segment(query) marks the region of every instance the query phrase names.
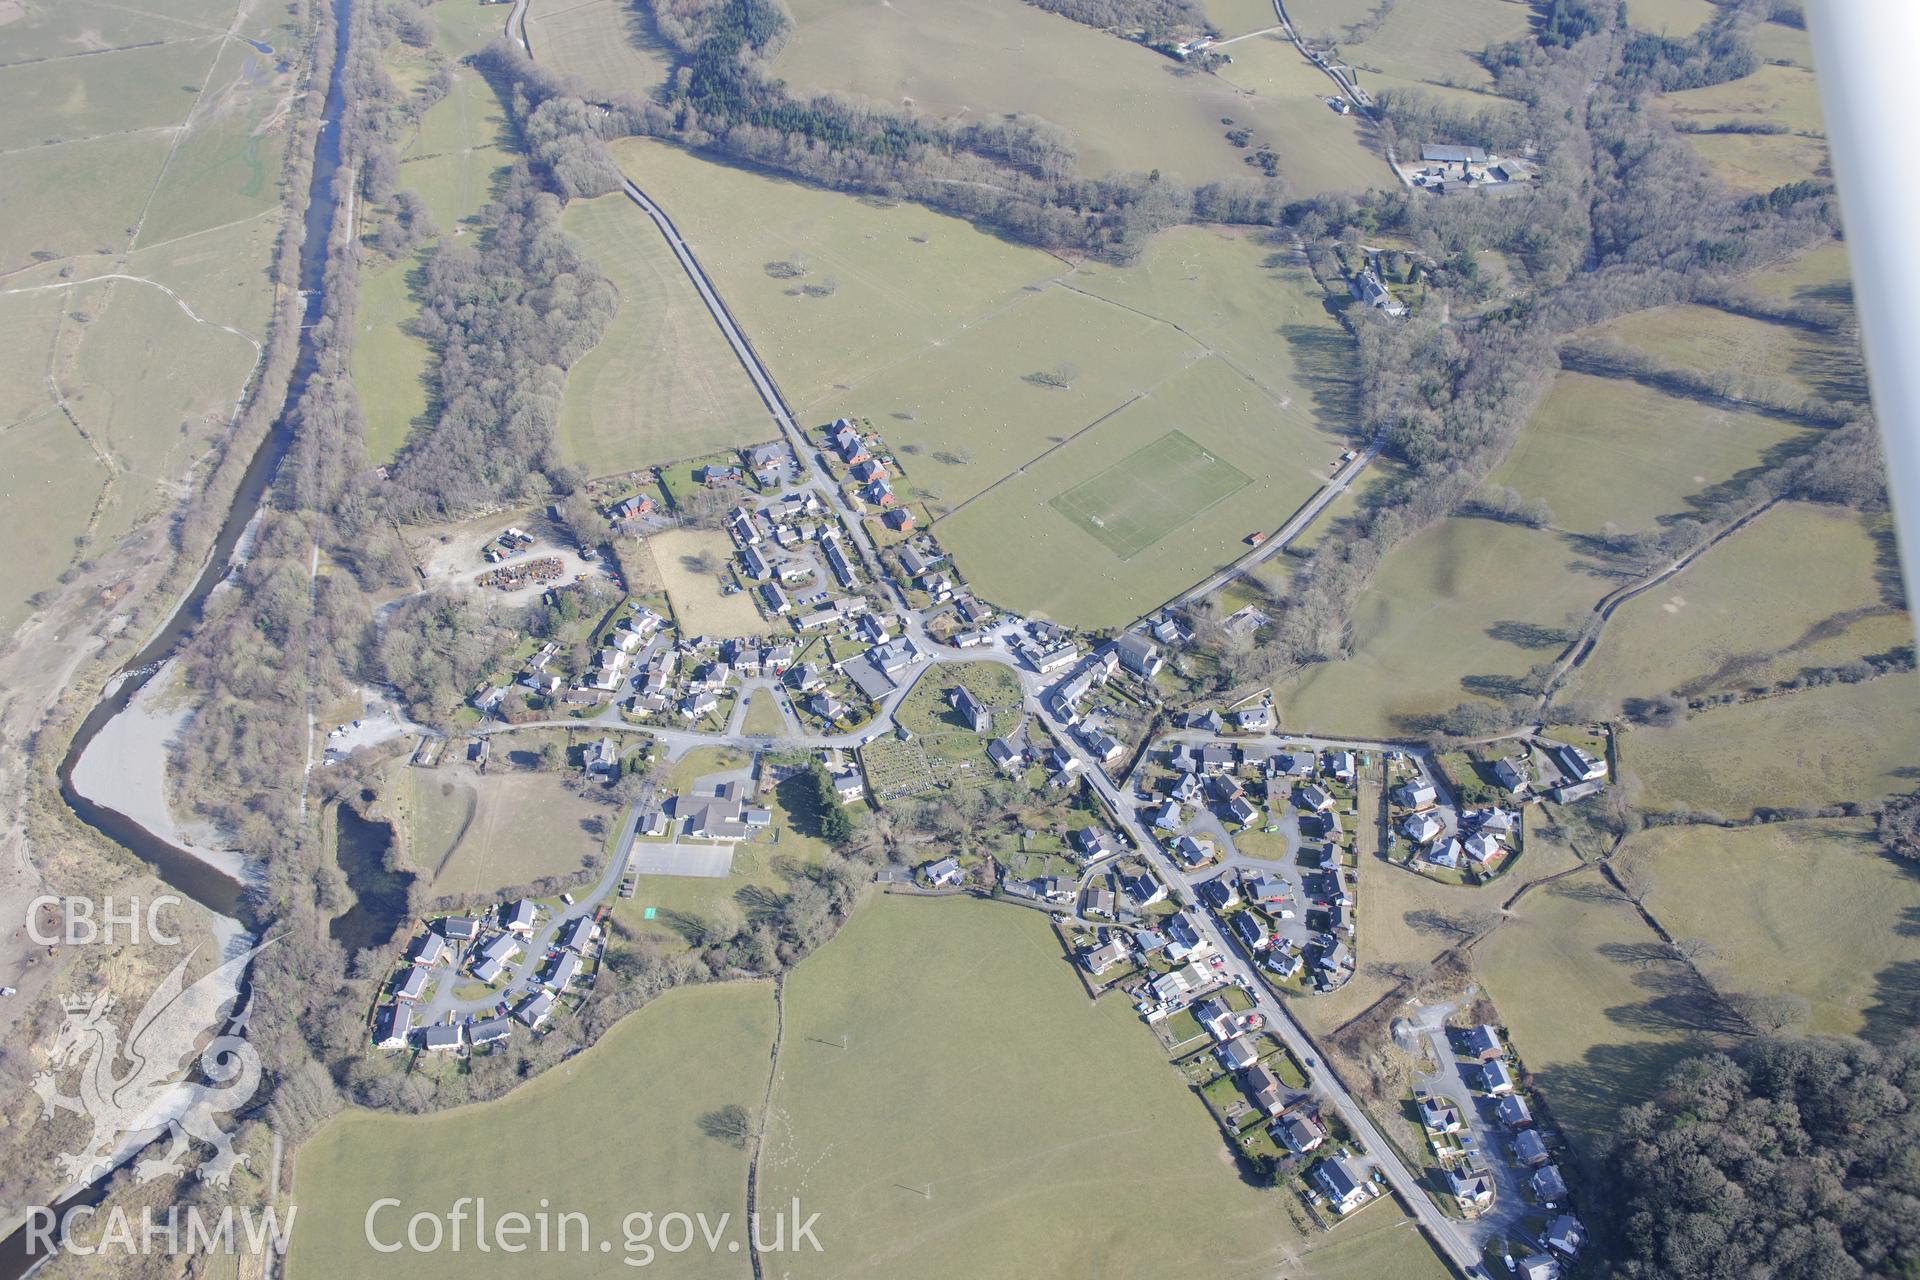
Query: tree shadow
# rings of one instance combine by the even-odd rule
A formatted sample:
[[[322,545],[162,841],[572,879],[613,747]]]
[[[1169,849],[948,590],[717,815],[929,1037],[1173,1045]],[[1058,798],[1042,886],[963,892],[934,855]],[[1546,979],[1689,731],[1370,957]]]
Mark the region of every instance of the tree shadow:
[[[785,904],[785,896],[763,886],[747,885],[737,890],[733,896],[745,913],[749,923],[758,924],[767,922],[777,918]]]
[[[1285,325],[1276,330],[1288,345],[1295,369],[1296,379],[1308,393],[1316,416],[1330,424],[1324,429],[1336,434],[1347,435],[1359,409],[1359,388],[1353,373],[1355,362],[1354,343],[1343,330],[1313,325]]]
[[[1913,1034],[1915,1027],[1920,1025],[1920,961],[1900,961],[1881,970],[1876,976],[1872,1002],[1862,1012],[1861,1038],[1880,1045],[1892,1045]],[[1920,931],[1920,911],[1909,909],[1898,930],[1904,934],[1910,929]]]
[[[657,914],[658,921],[679,935],[689,946],[697,948],[719,937],[718,930],[713,923],[693,913],[669,908],[661,908]]]

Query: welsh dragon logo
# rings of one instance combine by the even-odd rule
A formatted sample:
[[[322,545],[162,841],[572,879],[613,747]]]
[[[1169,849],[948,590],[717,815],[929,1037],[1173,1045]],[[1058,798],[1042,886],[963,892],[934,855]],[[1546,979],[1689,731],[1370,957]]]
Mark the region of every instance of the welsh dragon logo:
[[[226,1186],[236,1164],[246,1164],[215,1117],[235,1110],[252,1098],[262,1077],[258,1051],[231,1028],[201,1046],[205,1034],[217,1026],[246,967],[261,946],[226,961],[189,986],[183,980],[191,953],[162,981],[127,1029],[126,1043],[110,1015],[116,1005],[111,993],[64,999],[66,1017],[52,1051],[50,1069],[37,1073],[32,1084],[43,1103],[43,1118],[64,1111],[92,1119],[93,1135],[78,1153],[62,1152],[55,1157],[64,1176],[87,1183],[108,1172],[143,1135],[167,1133],[172,1140],[162,1153],[141,1160],[134,1169],[137,1182],[180,1171],[191,1138],[212,1147],[215,1154],[200,1167],[199,1175],[215,1185]],[[55,1076],[78,1067],[78,1095],[63,1094]],[[197,1048],[203,1083],[184,1078]]]

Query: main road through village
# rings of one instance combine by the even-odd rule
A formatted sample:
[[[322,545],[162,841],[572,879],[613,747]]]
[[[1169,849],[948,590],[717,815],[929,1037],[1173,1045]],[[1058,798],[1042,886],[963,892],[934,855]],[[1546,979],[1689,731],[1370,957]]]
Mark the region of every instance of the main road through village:
[[[1327,1062],[1304,1028],[1260,980],[1250,955],[1205,912],[1193,912],[1201,931],[1226,959],[1231,976],[1253,995],[1257,1008],[1306,1069],[1312,1087],[1329,1101],[1367,1150],[1361,1162],[1377,1169],[1456,1268],[1471,1276],[1481,1275],[1479,1242],[1442,1211]],[[1053,737],[1079,759],[1083,771],[1131,840],[1169,884],[1192,886],[1136,818],[1133,805],[1051,711],[1043,677],[1020,666],[1005,645],[1013,627],[1005,626],[994,644],[958,654],[928,640],[923,622],[895,583],[880,575],[898,602],[907,632],[934,661],[997,661],[1018,671],[1030,713],[1038,716]],[[630,179],[623,179],[623,193],[650,219],[668,243],[775,420],[808,470],[805,487],[816,488],[829,503],[843,501],[773,379],[671,218]],[[1380,453],[1376,440],[1358,452],[1262,546],[1181,595],[1175,603],[1188,603],[1210,594],[1236,574],[1286,547],[1350,485]],[[676,756],[696,745],[726,744],[751,749],[767,745],[763,737],[629,727],[611,710],[592,722],[570,719],[551,723],[578,728],[582,725],[649,734]],[[887,730],[900,700],[931,664],[924,664],[883,702],[873,722],[857,734],[780,739],[787,747],[853,746],[874,732]],[[506,35],[531,58],[535,56],[524,30],[528,0],[517,0],[506,21]],[[846,520],[871,564],[879,566],[878,550],[863,520]],[[611,872],[594,897],[612,886]],[[613,870],[625,862],[624,849]]]

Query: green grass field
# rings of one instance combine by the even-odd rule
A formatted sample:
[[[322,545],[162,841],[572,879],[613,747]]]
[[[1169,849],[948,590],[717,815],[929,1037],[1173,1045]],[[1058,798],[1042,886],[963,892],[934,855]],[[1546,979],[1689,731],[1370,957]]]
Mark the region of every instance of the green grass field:
[[[518,1254],[476,1251],[470,1227],[459,1261],[462,1276],[509,1278],[606,1277],[626,1254],[623,1220],[631,1212],[731,1214],[736,1242],[745,1212],[747,1153],[702,1131],[701,1116],[729,1105],[760,1114],[775,1020],[771,985],[760,981],[674,990],[616,1026],[592,1049],[496,1101],[428,1117],[352,1112],[334,1119],[299,1151],[292,1194],[300,1209],[287,1266],[293,1280],[420,1275],[437,1261],[408,1250],[382,1255],[367,1244],[364,1224],[372,1201],[390,1195],[406,1206],[376,1218],[378,1238],[403,1238],[407,1217],[420,1210],[443,1214],[462,1196],[486,1197],[489,1214],[563,1212],[588,1214],[594,1247],[581,1251],[576,1227],[568,1250]],[[744,1251],[709,1253],[704,1245],[693,1252],[657,1255],[647,1273],[737,1279],[751,1274]]]
[[[285,160],[287,133],[283,120],[295,87],[293,73],[277,70],[277,60],[240,41],[229,41],[220,53],[193,116],[190,130],[179,142],[145,212],[138,243],[144,247],[272,211],[280,202],[279,176]]]
[[[1483,107],[1497,101],[1487,93],[1492,78],[1477,59],[1487,45],[1524,37],[1530,29],[1530,8],[1517,0],[1442,0],[1393,6],[1377,30],[1357,41],[1346,37],[1346,29],[1367,20],[1377,6],[1376,0],[1295,0],[1286,7],[1301,35],[1320,41],[1333,40],[1342,56],[1360,71],[1359,84],[1376,94],[1389,89],[1413,88],[1471,107]]]
[[[1128,455],[1110,467],[1051,499],[1048,504],[1093,536],[1122,560],[1130,559],[1200,513],[1253,482],[1236,467],[1213,456],[1184,433],[1174,430]]]
[[[1920,1011],[1910,976],[1920,969],[1920,875],[1884,852],[1867,820],[1785,823],[1731,830],[1698,825],[1646,831],[1627,846],[1626,857],[1653,877],[1647,907],[1675,937],[1707,939],[1713,950],[1700,967],[1725,992],[1798,995],[1812,1007],[1811,1033],[1866,1036],[1888,1042],[1910,1028]]]
[[[1737,479],[1769,460],[1783,445],[1807,443],[1811,434],[1778,419],[1674,397],[1627,380],[1564,373],[1559,376],[1503,464],[1490,478],[1490,484],[1511,486],[1525,497],[1545,499],[1557,527],[1593,534],[1610,525],[1627,531],[1648,528],[1663,516],[1687,511],[1690,496]]]
[[[1612,896],[1597,876],[1589,872],[1530,893],[1518,912],[1474,950],[1475,967],[1506,1023],[1513,1044],[1579,1156],[1590,1165],[1609,1137],[1618,1111],[1649,1097],[1673,1065],[1686,1056],[1722,1047],[1702,1023],[1701,1011],[1677,964],[1644,959],[1660,940],[1628,904]]]
[[[1495,909],[1528,882],[1566,870],[1579,861],[1567,844],[1551,837],[1535,813],[1527,816],[1525,850],[1507,874],[1482,886],[1444,884],[1424,874],[1392,866],[1374,856],[1361,860],[1362,892],[1360,907],[1368,924],[1361,940],[1363,963],[1353,977],[1337,991],[1291,1002],[1290,1008],[1312,1032],[1330,1034],[1369,1007],[1396,985],[1397,979],[1373,968],[1374,964],[1418,966],[1430,963],[1460,940],[1455,936],[1418,927],[1425,912],[1453,912]]]
[[[1841,338],[1790,325],[1768,323],[1705,306],[1684,304],[1633,313],[1598,329],[1596,333],[1629,344],[1673,364],[1711,374],[1731,374],[1743,379],[1785,383],[1803,394],[1864,403],[1867,398],[1865,366],[1857,346]],[[1743,387],[1736,382],[1729,391],[1742,395]]]
[[[1758,123],[1783,124],[1789,132],[1778,134],[1702,133],[1689,139],[1717,176],[1737,191],[1763,192],[1783,184],[1807,179],[1832,178],[1825,145],[1824,122],[1809,58],[1806,65],[1763,65],[1751,75],[1711,87],[1680,91],[1664,96],[1677,120],[1702,128]]]
[[[611,145],[619,164],[672,215],[730,307],[798,410],[809,409],[833,393],[938,343],[949,342],[974,323],[1023,295],[1024,287],[1063,274],[1066,265],[1037,250],[1019,247],[917,206],[868,201],[710,162],[665,144],[643,139],[620,139]],[[768,266],[792,262],[799,254],[810,274],[798,284],[836,282],[831,297],[807,296]]]
[[[1276,690],[1283,723],[1301,732],[1363,735],[1404,733],[1483,690],[1495,692],[1559,652],[1559,643],[1539,638],[1532,628],[1560,626],[1569,613],[1587,610],[1610,588],[1606,580],[1579,570],[1580,561],[1556,534],[1486,520],[1452,517],[1423,532],[1387,557],[1355,610],[1352,627],[1353,656],[1344,661],[1311,665]]]
[[[235,20],[233,8],[188,0],[160,12],[79,1],[70,5],[27,5],[8,13],[0,73],[9,109],[0,131],[0,267],[10,272],[0,323],[10,354],[0,366],[0,421],[13,463],[4,486],[21,529],[11,567],[0,578],[0,629],[10,630],[26,615],[28,601],[82,556],[94,556],[176,506],[189,472],[226,431],[266,327],[270,299],[264,278],[275,245],[284,130],[269,127],[294,78],[226,31]],[[271,21],[261,28],[276,39],[285,34]]]
[[[3,74],[9,110],[0,122],[0,151],[142,129],[182,125],[221,52],[221,43],[203,34],[85,57],[6,67]]]
[[[1852,685],[1830,686],[1704,712],[1664,728],[1642,728],[1627,736],[1622,754],[1623,770],[1640,778],[1643,804],[1656,809],[1684,805],[1741,818],[1760,807],[1819,807],[1847,802],[1866,804],[1913,788],[1913,763],[1920,755],[1920,676],[1910,673]]]
[[[562,224],[619,290],[620,308],[599,345],[571,369],[558,434],[563,453],[595,474],[608,474],[704,454],[766,438],[775,432],[772,420],[738,361],[663,238],[643,212],[622,195],[570,203]]]
[[[1356,191],[1388,178],[1382,162],[1359,145],[1353,125],[1313,101],[1332,89],[1294,53],[1295,75],[1269,74],[1254,85],[1198,72],[1143,46],[1022,4],[991,0],[795,0],[796,31],[775,63],[775,71],[801,90],[840,90],[961,122],[1007,111],[1039,116],[1069,133],[1083,174],[1153,170],[1194,183],[1258,174],[1224,135],[1237,125],[1282,154],[1282,169],[1303,195],[1323,186]],[[1293,163],[1297,139],[1318,133],[1297,155],[1308,163]],[[1344,150],[1342,162],[1329,164],[1322,147]]]
[[[1847,248],[1843,241],[1831,240],[1786,263],[1763,270],[1743,278],[1742,287],[1764,299],[1783,304],[1810,301],[1851,305],[1852,296],[1852,270]]]
[[[1803,668],[1832,666],[1911,642],[1910,619],[1884,603],[1884,533],[1858,514],[1831,507],[1795,503],[1778,506],[1707,552],[1680,574],[1621,606],[1609,621],[1600,644],[1567,686],[1568,692],[1616,701],[1629,696],[1692,695],[1722,688],[1742,688],[1791,678]]]
[[[1627,22],[1633,28],[1678,39],[1689,36],[1710,21],[1717,11],[1711,0],[1627,0]]]
[[[539,63],[566,76],[577,77],[588,93],[601,101],[624,92],[645,98],[664,84],[673,64],[671,50],[656,36],[642,8],[616,0],[537,0],[528,7],[525,33]]]
[[[573,873],[603,842],[586,824],[592,819],[607,829],[616,828],[622,816],[618,807],[599,804],[565,786],[561,775],[501,768],[478,780],[410,768],[403,776],[415,869],[430,880],[430,895],[485,894],[547,876]]]
[[[1115,1000],[1089,1005],[1043,918],[990,903],[882,898],[861,909],[836,939],[800,965],[786,987],[785,1037],[761,1169],[765,1198],[777,1204],[796,1196],[821,1215],[827,1253],[781,1260],[792,1278],[916,1275],[933,1278],[1059,1275],[1252,1277],[1291,1271],[1299,1243],[1277,1193],[1241,1182],[1208,1115],[1128,1008]],[[1204,1205],[1205,1231],[1174,1231],[1152,1205]]]
[[[1220,357],[1207,357],[1086,433],[1040,459],[936,525],[935,530],[983,597],[1022,612],[1035,611],[1082,626],[1116,626],[1174,596],[1246,550],[1244,540],[1251,531],[1271,529],[1309,497],[1321,478],[1311,463],[1329,450],[1310,424],[1288,416]],[[1108,543],[1060,510],[1052,499],[1165,435],[1180,430],[1205,451],[1254,480],[1202,510],[1183,511],[1184,523],[1125,560]]]
[[[1067,289],[1050,287],[1023,294],[1008,307],[968,324],[963,331],[811,407],[811,418],[868,415],[895,450],[905,450],[909,487],[924,492],[936,514],[955,509],[996,482],[1127,405],[1132,398],[1173,380],[1204,353],[1169,325]]]
[[[444,234],[470,221],[492,195],[500,176],[511,162],[510,137],[504,109],[494,91],[476,71],[454,66],[452,90],[422,116],[417,131],[402,149],[399,184],[418,192],[427,205],[438,229]]]
[[[411,331],[419,312],[408,278],[421,269],[421,255],[412,255],[395,262],[363,273],[356,322],[359,328],[351,352],[351,368],[366,422],[365,442],[370,458],[378,464],[391,460],[405,443],[413,426],[429,409],[428,377],[433,357],[432,347]]]
[[[167,138],[158,132],[135,132],[0,154],[0,271],[27,266],[37,252],[62,256],[109,252],[126,244],[128,228],[135,224],[171,147]]]
[[[1156,238],[1135,267],[1075,267],[911,206],[884,206],[715,165],[652,142],[625,139],[613,146],[622,163],[674,216],[807,423],[845,414],[867,417],[901,459],[907,491],[929,503],[942,539],[983,596],[1011,608],[1038,609],[1084,625],[1112,625],[1158,603],[1242,552],[1249,531],[1272,528],[1310,494],[1344,446],[1353,406],[1350,345],[1293,253],[1258,236],[1191,228]],[[1051,500],[1174,429],[1254,481],[1125,560],[1050,504]],[[830,296],[810,296],[789,276],[796,260],[807,283],[836,282]]]
[[[1351,1222],[1344,1223],[1306,1256],[1305,1263],[1311,1280],[1440,1280],[1453,1274],[1438,1258],[1409,1217],[1389,1215],[1385,1209],[1375,1207]]]

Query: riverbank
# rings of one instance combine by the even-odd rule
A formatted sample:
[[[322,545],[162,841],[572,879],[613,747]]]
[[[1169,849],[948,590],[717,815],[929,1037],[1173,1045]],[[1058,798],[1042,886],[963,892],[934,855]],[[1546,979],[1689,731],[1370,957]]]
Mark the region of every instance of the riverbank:
[[[244,882],[257,882],[260,876],[239,851],[225,846],[209,824],[183,821],[174,812],[165,792],[168,753],[192,721],[193,708],[176,695],[177,670],[169,664],[135,693],[126,708],[103,726],[81,754],[71,773],[73,787],[86,799],[125,816],[183,854]]]

